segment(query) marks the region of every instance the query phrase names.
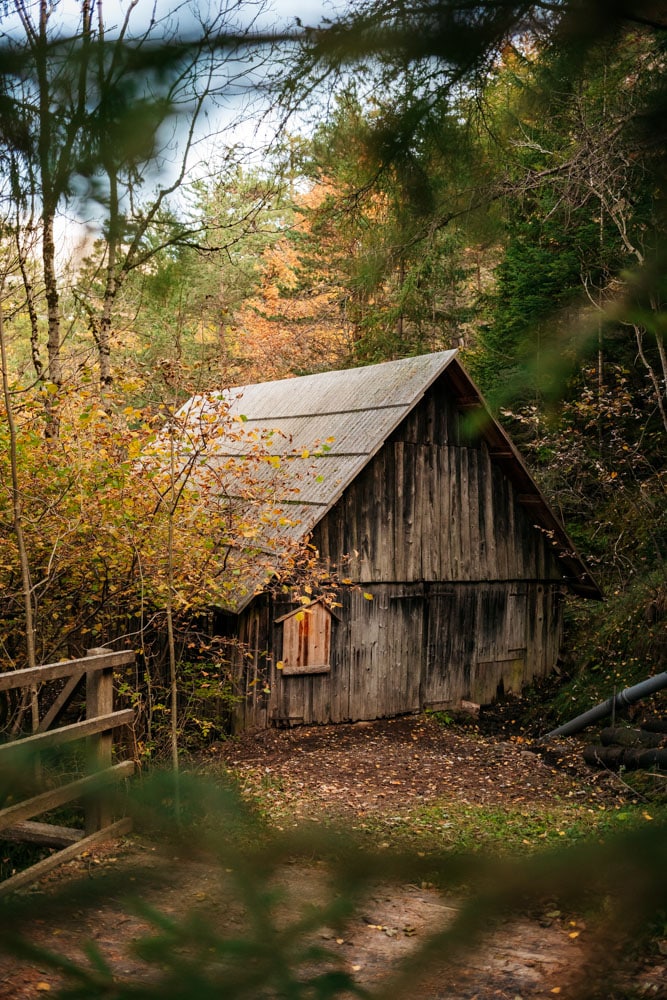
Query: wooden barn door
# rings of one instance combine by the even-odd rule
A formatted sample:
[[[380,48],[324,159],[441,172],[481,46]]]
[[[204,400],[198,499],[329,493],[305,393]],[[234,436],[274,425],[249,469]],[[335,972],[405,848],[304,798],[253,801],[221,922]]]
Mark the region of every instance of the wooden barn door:
[[[507,584],[488,584],[479,588],[478,599],[477,636],[476,651],[471,671],[470,694],[471,700],[480,704],[488,703],[504,693],[520,693],[527,676],[526,665],[526,630],[527,586],[522,580]]]
[[[420,708],[445,708],[460,700],[470,687],[470,673],[475,651],[477,608],[474,588],[442,584],[434,584],[426,589],[424,597],[424,610],[426,643],[420,694]]]
[[[421,687],[421,707],[434,709],[459,706],[461,699],[469,699],[480,704],[492,701],[502,691],[518,692],[529,675],[527,671],[527,585],[522,581],[511,583],[432,585],[425,594],[426,637],[426,658]]]
[[[419,710],[419,691],[423,642],[423,600],[420,589],[408,585],[374,586],[371,600],[358,591],[350,595],[350,621],[348,655],[350,667],[346,718],[356,720],[389,717]]]

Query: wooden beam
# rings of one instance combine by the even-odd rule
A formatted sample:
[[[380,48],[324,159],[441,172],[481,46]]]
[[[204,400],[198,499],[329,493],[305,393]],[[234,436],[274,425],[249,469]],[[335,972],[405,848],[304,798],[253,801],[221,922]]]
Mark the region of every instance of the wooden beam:
[[[83,672],[78,672],[68,679],[63,689],[53,703],[48,711],[40,722],[38,732],[44,732],[48,730],[65,708],[82,680]]]
[[[93,844],[120,837],[131,830],[132,822],[130,818],[124,818],[88,836],[48,857],[22,872],[16,874],[0,884],[0,895],[5,895],[32,883],[62,863],[76,857]]]
[[[46,791],[23,802],[19,802],[0,811],[0,830],[14,826],[18,823],[63,805],[103,786],[128,778],[134,773],[134,761],[125,761],[114,766],[101,774],[91,775],[51,790]]]
[[[105,670],[87,671],[86,690],[86,719],[92,719],[107,716],[113,713],[113,669],[105,666]],[[97,773],[111,767],[113,738],[111,730],[101,730],[90,739],[88,748],[91,766]],[[104,801],[94,801],[86,807],[85,829],[87,834],[91,834],[109,824],[112,819],[112,815]],[[104,650],[97,648],[87,650],[88,659],[104,654]],[[135,715],[132,711],[130,723]]]
[[[72,843],[80,841],[85,835],[83,830],[35,821],[25,821],[15,826],[0,831],[0,840],[37,843],[45,846],[62,848]]]
[[[49,732],[39,733],[33,736],[0,745],[0,760],[21,754],[25,751],[36,752],[100,733],[105,733],[120,726],[130,724],[134,718],[134,711],[130,709],[114,712],[95,718],[71,724]]]
[[[0,691],[9,690],[73,675],[73,674],[107,669],[133,663],[135,659],[135,653],[131,649],[117,652],[110,652],[68,661],[63,661],[15,671],[11,671],[0,674]]]
[[[286,676],[295,676],[330,673],[331,669],[330,664],[321,664],[289,665],[286,662],[279,672]]]
[[[481,408],[483,405],[481,399],[477,396],[463,396],[456,399],[456,407],[462,410],[468,410]]]

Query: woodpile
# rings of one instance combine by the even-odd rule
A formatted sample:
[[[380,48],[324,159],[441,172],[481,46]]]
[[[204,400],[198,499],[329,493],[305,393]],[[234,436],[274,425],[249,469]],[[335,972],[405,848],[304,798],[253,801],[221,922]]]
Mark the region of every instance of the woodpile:
[[[631,770],[648,769],[667,770],[667,721],[658,719],[645,722],[641,729],[615,726],[603,729],[600,735],[601,745],[591,745],[586,747],[583,752],[584,759],[590,766],[615,770],[623,768]]]

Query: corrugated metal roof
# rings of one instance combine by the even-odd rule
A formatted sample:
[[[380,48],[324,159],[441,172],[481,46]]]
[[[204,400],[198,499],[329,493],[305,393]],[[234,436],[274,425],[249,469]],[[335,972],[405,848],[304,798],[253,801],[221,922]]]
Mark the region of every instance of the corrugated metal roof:
[[[458,362],[454,361],[457,351],[447,351],[370,366],[240,387],[191,399],[179,412],[187,426],[206,428],[224,402],[232,421],[224,425],[228,430],[210,441],[208,468],[218,487],[226,496],[241,498],[258,533],[248,543],[256,548],[256,553],[229,550],[236,572],[227,585],[222,603],[230,610],[239,613],[266,583],[272,569],[303,541],[435,381],[451,365],[453,392],[463,393],[467,405],[485,406],[476,388]],[[487,430],[482,430],[492,453],[499,443],[512,455],[503,470],[525,490],[528,486],[537,501],[536,520],[548,526],[571,555],[569,559],[579,585],[572,588],[593,597],[601,595],[533,481],[518,454],[500,426],[489,415]]]
[[[253,420],[268,419],[272,421],[299,416],[330,415],[372,410],[384,407],[399,408],[411,407],[458,352],[446,351],[353,369],[321,373],[297,378],[257,384],[229,390],[224,394],[231,402],[231,411],[236,414],[243,414]]]
[[[386,363],[234,388],[192,399],[179,411],[187,426],[206,429],[222,401],[227,408],[234,429],[211,442],[206,477],[228,496],[244,496],[258,533],[248,542],[256,552],[229,551],[236,573],[222,600],[228,609],[239,613],[268,579],[273,554],[275,564],[303,540],[334,503],[457,354],[453,350]],[[272,464],[271,457],[281,460]]]
[[[247,450],[248,436],[252,431],[265,436],[274,431],[269,447],[272,454],[285,455],[297,450],[301,451],[305,448],[315,452],[318,446],[326,444],[331,454],[367,454],[369,448],[378,436],[386,437],[396,424],[397,414],[405,413],[405,406],[374,408],[372,427],[368,419],[368,409],[322,414],[274,417],[257,419],[251,416],[244,421],[244,435],[243,439],[220,441],[219,454],[242,455]]]

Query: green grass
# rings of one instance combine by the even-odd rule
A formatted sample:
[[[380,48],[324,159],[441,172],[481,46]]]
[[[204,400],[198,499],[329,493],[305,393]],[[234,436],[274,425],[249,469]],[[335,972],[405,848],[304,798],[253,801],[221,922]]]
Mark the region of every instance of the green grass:
[[[499,805],[472,804],[451,799],[405,807],[394,812],[376,811],[358,815],[325,810],[316,803],[301,800],[286,784],[282,776],[274,776],[252,769],[236,775],[245,796],[255,807],[264,823],[270,828],[287,830],[298,825],[302,819],[328,827],[342,827],[368,838],[370,847],[399,848],[422,852],[445,850],[491,854],[496,856],[529,855],[558,846],[567,847],[587,841],[602,842],[615,832],[667,819],[667,802],[663,800],[602,804],[592,803],[586,798],[578,802],[572,799],[555,800],[545,807],[544,800],[530,803]]]
[[[358,828],[378,839],[387,841],[392,845],[421,850],[427,849],[492,854],[497,856],[524,855],[559,846],[569,846],[586,841],[601,841],[618,830],[667,818],[667,807],[648,808],[632,804],[617,808],[598,808],[557,805],[547,810],[539,803],[529,808],[477,806],[453,802],[419,807],[401,816],[378,816],[363,821]]]

